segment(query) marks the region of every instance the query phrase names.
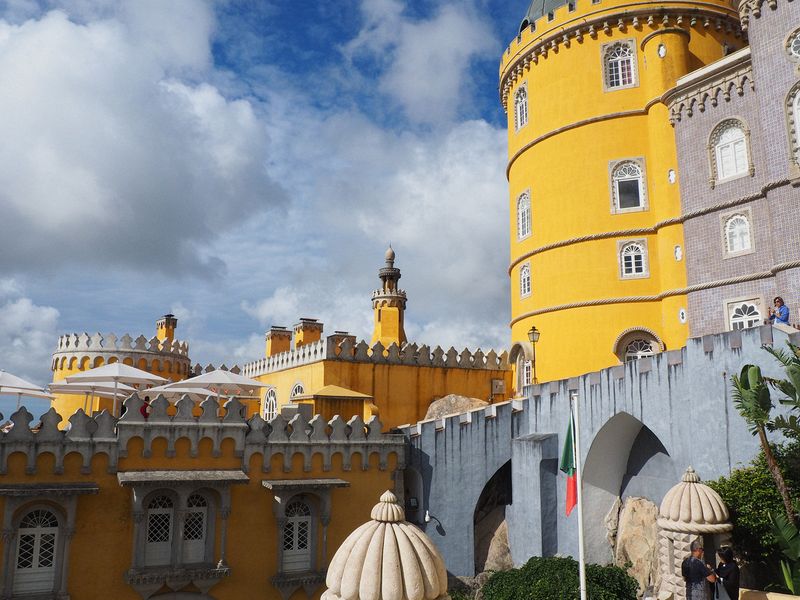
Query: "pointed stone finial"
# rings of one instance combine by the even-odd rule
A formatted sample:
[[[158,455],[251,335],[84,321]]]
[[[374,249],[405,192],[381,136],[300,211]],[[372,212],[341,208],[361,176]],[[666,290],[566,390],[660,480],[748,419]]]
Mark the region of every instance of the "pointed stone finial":
[[[393,523],[401,522],[405,520],[405,515],[404,510],[399,504],[396,497],[392,492],[387,490],[382,495],[378,504],[374,506],[371,512],[371,518],[376,521],[382,522]]]
[[[682,481],[686,483],[699,483],[701,480],[695,471],[692,466],[689,466],[682,477]]]
[[[391,265],[393,264],[396,256],[390,242],[388,249],[386,250],[385,257],[386,262]]]

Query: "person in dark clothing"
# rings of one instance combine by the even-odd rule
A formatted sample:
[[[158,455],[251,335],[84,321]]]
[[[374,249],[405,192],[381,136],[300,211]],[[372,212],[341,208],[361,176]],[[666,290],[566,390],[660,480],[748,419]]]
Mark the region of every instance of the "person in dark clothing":
[[[723,547],[717,552],[720,560],[715,572],[719,580],[718,584],[724,588],[731,600],[738,600],[739,596],[739,589],[740,571],[737,563],[735,562],[732,549],[729,547]]]
[[[686,596],[687,600],[708,600],[708,586],[707,582],[716,582],[716,577],[713,568],[703,562],[702,559],[704,551],[701,541],[696,540],[692,542],[690,547],[691,555],[684,560],[682,564],[682,575],[686,583]]]

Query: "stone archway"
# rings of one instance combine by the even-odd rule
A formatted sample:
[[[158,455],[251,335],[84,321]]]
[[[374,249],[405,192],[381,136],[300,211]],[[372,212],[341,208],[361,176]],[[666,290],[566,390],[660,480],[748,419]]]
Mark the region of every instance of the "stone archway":
[[[477,501],[473,517],[473,533],[475,574],[488,570],[499,570],[513,567],[508,541],[508,532],[506,518],[506,507],[512,504],[512,478],[511,461],[509,460],[491,477],[484,487]]]
[[[630,498],[646,498],[654,513],[652,526],[654,536],[657,511],[654,501],[659,501],[671,487],[680,472],[661,440],[639,420],[631,415],[623,412],[614,416],[597,432],[587,453],[583,468],[584,523],[587,561],[604,564],[615,560],[613,551],[621,503]]]

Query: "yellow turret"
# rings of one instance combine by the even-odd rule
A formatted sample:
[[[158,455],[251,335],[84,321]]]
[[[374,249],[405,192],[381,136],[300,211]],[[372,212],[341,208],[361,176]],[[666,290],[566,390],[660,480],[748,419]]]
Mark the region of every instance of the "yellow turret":
[[[382,288],[373,292],[372,299],[374,314],[374,328],[372,338],[372,343],[379,341],[386,347],[394,343],[401,347],[406,341],[406,336],[404,330],[404,312],[407,300],[405,291],[398,289],[398,282],[401,276],[400,270],[394,267],[395,253],[390,245],[385,254],[385,266],[379,270],[379,276],[382,282]]]
[[[728,0],[710,0],[706,2],[602,0],[535,0],[522,23],[521,31],[503,55],[500,68],[500,93],[508,115],[510,218],[510,257],[512,358],[518,358],[518,389],[530,382],[530,365],[522,364],[534,355],[527,335],[534,325],[542,336],[535,349],[538,379],[544,381],[572,376],[684,344],[689,331],[685,322],[686,285],[675,138],[661,97],[682,75],[722,57],[726,49],[744,46],[735,8]]]
[[[156,321],[156,337],[161,341],[166,340],[173,341],[175,336],[175,330],[177,326],[177,318],[171,314],[166,314]]]

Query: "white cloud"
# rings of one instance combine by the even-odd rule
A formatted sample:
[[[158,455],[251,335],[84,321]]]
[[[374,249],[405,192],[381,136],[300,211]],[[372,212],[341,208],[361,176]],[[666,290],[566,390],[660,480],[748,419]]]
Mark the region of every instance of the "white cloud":
[[[0,149],[0,206],[3,210],[6,248],[0,257],[0,265],[13,270],[80,262],[155,269],[171,272],[222,267],[217,258],[203,253],[209,241],[249,217],[281,202],[285,195],[266,172],[269,144],[266,129],[259,123],[251,100],[226,98],[213,85],[192,81],[210,77],[210,43],[215,21],[210,6],[201,2],[162,2],[153,0],[116,4],[108,16],[79,25],[62,12],[52,11],[16,25],[0,20],[0,135],[5,142]]]
[[[471,106],[470,71],[473,59],[500,47],[485,16],[472,8],[469,2],[443,4],[430,19],[413,20],[403,14],[402,4],[394,0],[363,0],[361,6],[365,23],[358,35],[343,47],[344,54],[351,59],[369,57],[383,67],[379,80],[380,89],[399,105],[413,122],[429,124],[451,123],[458,118],[465,106]]]

